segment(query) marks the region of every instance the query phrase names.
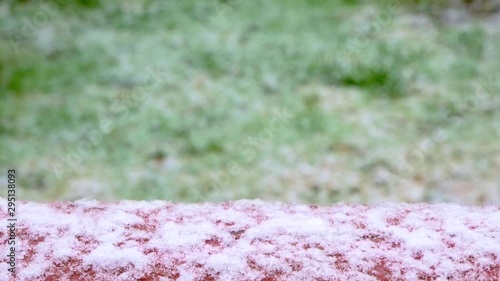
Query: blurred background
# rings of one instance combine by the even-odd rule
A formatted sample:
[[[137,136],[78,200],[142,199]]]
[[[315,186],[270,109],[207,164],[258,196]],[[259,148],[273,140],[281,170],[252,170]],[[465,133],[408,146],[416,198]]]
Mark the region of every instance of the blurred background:
[[[11,0],[0,2],[0,166],[2,182],[7,182],[7,169],[17,169],[18,199],[44,201],[89,198],[104,200],[136,199],[143,200],[159,199],[188,202],[232,200],[250,198],[298,203],[330,204],[335,202],[372,203],[385,201],[412,202],[454,202],[470,204],[500,204],[500,29],[500,1],[416,1],[294,0],[288,1],[252,0],[161,1],[151,0],[106,1],[98,0]]]

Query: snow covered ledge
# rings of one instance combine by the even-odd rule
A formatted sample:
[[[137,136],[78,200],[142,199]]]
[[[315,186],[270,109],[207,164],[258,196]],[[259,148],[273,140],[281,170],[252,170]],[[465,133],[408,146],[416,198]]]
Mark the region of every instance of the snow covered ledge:
[[[102,203],[94,201],[44,203],[18,202],[17,218],[16,259],[17,280],[419,280],[500,280],[500,206],[474,207],[446,204],[431,205],[423,204],[384,204],[371,206],[338,204],[327,207],[299,206],[245,200],[218,204],[174,204],[161,201],[147,202],[124,201],[117,203]],[[7,227],[0,229],[1,253],[7,253]],[[0,198],[0,215],[5,223],[7,216],[7,200]],[[1,262],[0,280],[7,280],[8,264]]]

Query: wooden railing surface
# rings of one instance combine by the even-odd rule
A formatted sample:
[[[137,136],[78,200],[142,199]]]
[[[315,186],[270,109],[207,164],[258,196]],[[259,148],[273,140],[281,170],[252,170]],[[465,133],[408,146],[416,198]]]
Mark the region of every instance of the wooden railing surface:
[[[382,204],[371,206],[344,204],[336,204],[325,207],[273,203],[246,200],[223,203],[177,204],[160,201],[144,202],[124,201],[113,203],[86,201],[45,203],[17,202],[15,241],[15,274],[9,273],[9,238],[7,200],[0,198],[0,216],[5,223],[0,230],[0,248],[4,261],[0,265],[0,280],[416,280],[500,280],[500,206],[473,207],[450,204]]]

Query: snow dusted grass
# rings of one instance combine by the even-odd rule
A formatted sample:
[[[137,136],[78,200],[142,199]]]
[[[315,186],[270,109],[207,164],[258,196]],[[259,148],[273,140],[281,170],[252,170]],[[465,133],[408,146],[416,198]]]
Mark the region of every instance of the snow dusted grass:
[[[124,201],[117,203],[100,203],[95,201],[58,202],[47,204],[28,202],[20,203],[18,216],[17,269],[19,280],[251,280],[498,280],[500,276],[500,206],[475,207],[450,204],[382,204],[371,206],[337,204],[327,207],[289,205],[259,201],[243,200],[229,203],[174,204],[161,201],[143,202]],[[0,219],[7,218],[6,199],[0,199]],[[0,270],[7,272],[7,263],[1,263]],[[0,237],[6,237],[6,228],[1,228]],[[5,253],[7,244],[2,242],[0,250]]]
[[[32,21],[36,13],[47,8],[35,1],[11,5],[4,1],[0,6],[0,34],[9,40],[0,41],[0,170],[15,167],[20,171],[20,198],[41,200],[89,198],[110,199],[165,199],[179,201],[221,200],[256,198],[327,204],[335,201],[374,202],[387,200],[424,201],[450,201],[476,204],[490,202],[499,203],[500,129],[498,103],[498,63],[500,42],[497,29],[473,20],[450,26],[432,22],[428,17],[390,6],[369,4],[350,4],[345,1],[251,1],[202,1],[107,1],[98,9],[77,9],[71,6],[60,7],[38,25],[25,27],[25,20]],[[486,98],[477,103],[474,94],[484,80],[492,82],[480,91]],[[284,118],[276,129],[272,123],[276,108]],[[403,179],[393,180],[400,176],[400,167],[404,168]]]

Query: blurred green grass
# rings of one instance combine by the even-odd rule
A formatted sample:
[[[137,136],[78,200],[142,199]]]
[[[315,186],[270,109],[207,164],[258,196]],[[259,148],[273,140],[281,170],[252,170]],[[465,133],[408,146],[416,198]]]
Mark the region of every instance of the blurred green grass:
[[[390,190],[387,183],[378,184],[379,170],[393,171],[412,145],[426,138],[436,127],[448,129],[446,111],[459,111],[463,100],[476,90],[482,78],[498,72],[498,36],[478,17],[456,26],[442,25],[406,6],[387,18],[387,2],[368,3],[360,1],[150,1],[77,1],[54,9],[42,24],[26,29],[26,21],[34,22],[36,13],[47,9],[44,3],[29,1],[3,5],[7,15],[0,20],[2,36],[8,39],[0,41],[0,148],[0,168],[15,167],[20,170],[21,198],[47,200],[92,197],[104,199],[162,199],[185,201],[255,198],[322,203],[335,201],[374,202],[382,198],[412,201],[433,201],[428,190],[458,179],[475,183],[497,182],[499,126],[498,110],[484,112],[477,109],[458,131],[449,128],[449,139],[426,156],[425,165],[418,165],[408,180],[423,190],[419,196],[408,196],[406,187]],[[248,138],[257,137],[270,125],[276,108],[293,115],[279,132],[273,132],[269,140],[253,146],[247,144]],[[231,162],[241,168],[237,175],[229,175]],[[455,175],[457,165],[470,171],[467,175]],[[457,151],[466,156],[449,164]],[[479,170],[475,164],[484,160],[489,163]],[[153,71],[156,75],[152,85],[146,86]],[[412,25],[412,20],[427,22],[424,26]],[[110,126],[109,132],[102,132],[103,121]],[[101,134],[93,144],[90,140],[96,132]],[[326,175],[334,177],[327,181],[318,180]],[[463,133],[475,129],[474,134]]]

